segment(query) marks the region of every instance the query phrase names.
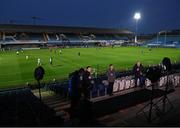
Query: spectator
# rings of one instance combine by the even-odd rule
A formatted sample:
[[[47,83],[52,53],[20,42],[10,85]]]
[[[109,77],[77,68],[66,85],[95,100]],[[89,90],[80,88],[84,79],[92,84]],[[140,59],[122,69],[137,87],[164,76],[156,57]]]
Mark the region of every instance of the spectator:
[[[108,93],[110,96],[113,95],[113,88],[114,82],[116,78],[115,70],[112,64],[110,64],[109,67],[107,74],[108,78],[109,85],[108,89]]]
[[[83,79],[84,70],[82,67],[78,72],[77,70],[71,75],[70,80],[70,84],[71,84],[70,86],[71,90],[70,88],[71,98],[71,110],[74,111],[75,107],[76,109],[77,104],[79,101],[81,97],[81,93],[82,89],[81,90],[82,86],[83,82],[82,83]],[[73,113],[70,114],[73,116]]]
[[[78,71],[75,71],[70,78],[70,82],[71,80],[70,85],[71,83],[70,88],[70,92],[71,106],[71,115],[70,113],[72,119],[74,115],[74,112],[73,114],[74,109],[79,101],[80,97],[80,95],[78,89]]]
[[[90,91],[93,85],[92,70],[91,66],[88,66],[86,69],[86,70],[84,74],[83,79],[82,92],[86,99],[87,97],[89,100],[90,96]]]
[[[92,125],[93,119],[92,103],[87,99],[89,98],[86,98],[82,93],[82,97],[77,106],[76,111],[76,117],[79,121],[79,125],[82,126],[87,126]]]
[[[137,87],[138,81],[139,79],[139,83],[140,85],[138,86],[143,87],[144,83],[143,69],[143,66],[140,61],[136,61],[138,62],[135,64],[133,68],[133,72],[135,76],[135,87]]]

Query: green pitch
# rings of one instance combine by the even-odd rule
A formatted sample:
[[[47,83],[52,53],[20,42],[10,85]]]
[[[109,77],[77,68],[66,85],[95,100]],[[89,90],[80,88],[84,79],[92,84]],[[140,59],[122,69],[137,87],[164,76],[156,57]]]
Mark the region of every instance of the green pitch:
[[[170,57],[173,62],[180,61],[180,49],[170,49],[156,48],[151,51],[147,48],[135,47],[120,47],[118,48],[100,48],[102,49],[94,48],[76,48],[62,49],[62,54],[59,53],[59,48],[55,53],[54,49],[51,53],[49,49],[35,50],[29,50],[19,53],[19,55],[16,54],[16,51],[12,51],[0,52],[0,89],[3,89],[26,86],[26,83],[34,84],[36,82],[34,79],[34,70],[37,66],[37,59],[40,58],[43,66],[45,70],[45,76],[43,80],[44,82],[53,81],[54,78],[58,80],[63,79],[67,79],[69,74],[76,69],[81,67],[85,68],[86,66],[90,65],[94,68],[99,68],[98,73],[102,73],[106,72],[108,65],[111,63],[115,65],[116,70],[120,71],[124,70],[131,69],[138,59],[145,65],[159,64],[164,57]],[[49,59],[51,56],[53,59],[53,65],[49,65]],[[81,56],[78,56],[78,52],[80,52]],[[28,56],[28,59],[25,57]]]

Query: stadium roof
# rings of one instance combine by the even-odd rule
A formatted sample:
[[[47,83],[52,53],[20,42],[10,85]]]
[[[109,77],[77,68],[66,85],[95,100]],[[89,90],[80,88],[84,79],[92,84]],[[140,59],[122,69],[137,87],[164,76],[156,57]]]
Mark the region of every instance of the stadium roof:
[[[123,34],[130,35],[134,33],[126,29],[115,29],[99,28],[82,27],[73,27],[57,26],[53,26],[37,25],[23,25],[7,24],[1,24],[0,27],[0,32],[28,32],[39,33],[43,32],[50,33],[75,33],[79,34],[80,33],[85,33],[83,34],[87,33],[102,34]]]
[[[160,31],[159,34],[161,35],[162,33],[162,35],[166,34],[179,35],[180,35],[180,30],[163,30],[165,31]]]

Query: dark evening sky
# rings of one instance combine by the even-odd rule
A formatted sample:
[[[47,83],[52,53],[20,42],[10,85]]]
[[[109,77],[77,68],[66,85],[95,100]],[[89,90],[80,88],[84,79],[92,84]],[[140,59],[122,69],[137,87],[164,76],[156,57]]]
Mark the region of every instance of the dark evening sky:
[[[7,23],[11,21],[17,24],[32,24],[33,20],[30,18],[34,16],[42,18],[41,20],[37,20],[36,24],[50,25],[71,26],[91,27],[110,28],[127,28],[131,30],[135,30],[135,21],[133,18],[133,16],[136,11],[141,12],[142,18],[139,22],[138,26],[139,30],[138,29],[139,33],[149,33],[167,29],[180,29],[180,0],[1,0],[1,6],[0,23]]]

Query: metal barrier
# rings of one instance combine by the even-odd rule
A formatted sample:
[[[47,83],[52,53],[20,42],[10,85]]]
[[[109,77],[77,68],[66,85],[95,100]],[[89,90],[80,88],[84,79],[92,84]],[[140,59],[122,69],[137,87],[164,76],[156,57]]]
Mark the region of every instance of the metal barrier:
[[[121,77],[116,79],[113,86],[113,93],[119,93],[130,89],[135,88],[135,81],[133,76],[131,75],[129,76]],[[107,93],[108,89],[108,81],[106,80],[98,79],[100,80],[95,80],[93,88],[90,92],[90,97],[91,99],[99,97],[105,96],[109,93]],[[66,97],[67,96],[69,96],[68,92],[69,93],[67,84],[64,81],[63,85],[62,83],[56,83],[49,85],[48,89],[55,92],[55,93],[60,94]],[[175,73],[177,74],[173,74],[169,75],[169,83],[172,83],[173,87],[180,86],[180,73]],[[158,88],[164,87],[166,85],[167,81],[167,76],[162,76],[164,77],[161,77],[158,83]],[[145,88],[149,87],[151,85],[151,81],[147,79],[145,81]],[[138,81],[137,87],[139,86],[139,82]]]
[[[127,76],[125,77],[117,78],[114,83],[113,88],[113,93],[121,92],[129,89],[135,88],[135,82],[133,76]],[[90,94],[90,98],[92,99],[98,97],[107,95],[108,83],[108,81],[107,80],[103,80],[102,83],[103,84],[105,89],[104,88],[104,92],[105,90],[104,95],[101,95],[100,93],[100,89],[97,87],[97,90],[93,90],[93,91],[91,90]],[[175,73],[177,74],[173,74],[169,75],[169,83],[171,83],[171,88],[176,88],[174,87],[180,86],[180,73]],[[158,88],[161,88],[165,86],[167,82],[167,76],[163,76],[163,78],[162,76],[158,82]],[[145,88],[149,87],[151,85],[151,81],[148,79],[146,79],[145,82]],[[138,87],[139,85],[139,80],[137,85]],[[97,94],[95,94],[93,93],[97,92]],[[97,96],[93,96],[93,94],[96,95]],[[102,84],[101,86],[103,87]],[[96,85],[98,86],[100,85]],[[101,90],[103,90],[102,88]]]

